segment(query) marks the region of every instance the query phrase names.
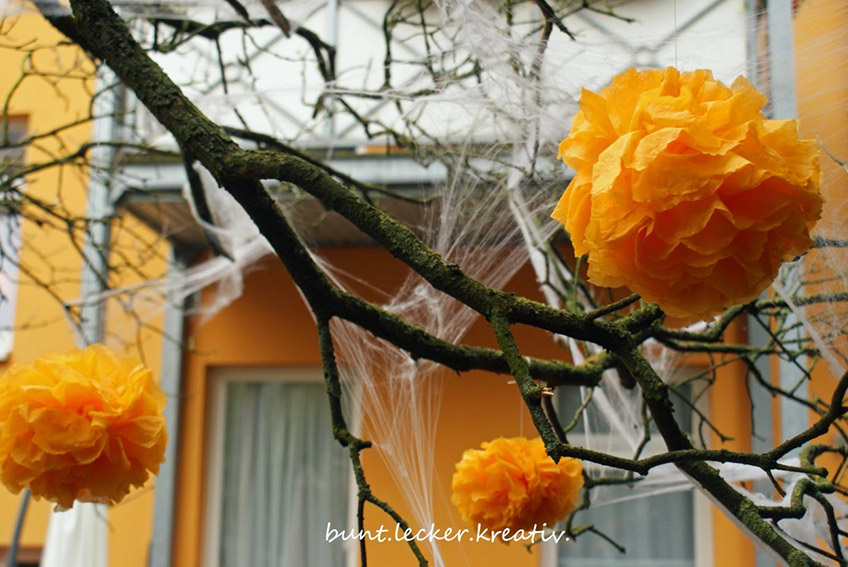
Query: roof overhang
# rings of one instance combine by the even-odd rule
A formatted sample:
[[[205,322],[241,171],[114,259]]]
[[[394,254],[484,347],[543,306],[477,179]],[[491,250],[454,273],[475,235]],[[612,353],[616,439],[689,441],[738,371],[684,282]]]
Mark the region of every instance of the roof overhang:
[[[204,233],[184,196],[184,188],[187,184],[185,169],[181,162],[161,163],[133,163],[123,167],[121,190],[113,198],[115,207],[128,212],[183,250],[198,252],[209,246]],[[435,163],[425,167],[406,156],[358,156],[348,159],[329,160],[329,165],[336,170],[363,182],[384,187],[395,196],[370,191],[367,196],[374,204],[401,222],[414,229],[420,223],[427,207],[436,205],[436,187],[446,179],[446,168],[441,164]],[[336,212],[328,211],[314,198],[291,192],[278,192],[278,201],[287,213],[295,229],[309,243],[321,246],[368,246],[375,242]]]

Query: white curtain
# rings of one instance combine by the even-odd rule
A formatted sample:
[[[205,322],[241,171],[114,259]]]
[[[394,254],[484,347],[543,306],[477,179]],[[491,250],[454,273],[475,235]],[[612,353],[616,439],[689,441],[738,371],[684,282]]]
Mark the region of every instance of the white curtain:
[[[327,522],[337,529],[348,529],[349,465],[346,451],[333,439],[325,386],[320,383],[233,383],[228,384],[220,542],[220,567],[342,567],[345,561],[344,546],[342,541],[326,542]]]
[[[107,506],[100,504],[76,502],[70,510],[52,513],[50,519],[41,562],[41,567],[107,567]]]

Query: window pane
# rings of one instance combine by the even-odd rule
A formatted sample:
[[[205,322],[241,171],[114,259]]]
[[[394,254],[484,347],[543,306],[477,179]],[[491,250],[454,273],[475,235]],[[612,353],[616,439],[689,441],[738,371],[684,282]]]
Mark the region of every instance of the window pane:
[[[18,263],[21,244],[21,230],[20,219],[17,215],[5,214],[0,209],[0,360],[6,360],[11,353],[14,340],[15,313],[19,273]]]
[[[594,534],[584,533],[575,541],[560,543],[558,547],[559,566],[567,567],[694,567],[694,538],[693,499],[692,492],[665,494],[617,503],[581,512],[575,517],[574,525],[594,524],[598,529],[626,548],[626,554],[622,554],[606,541]],[[609,487],[604,499],[626,497],[631,490],[626,487]]]
[[[685,431],[691,431],[691,425],[693,417],[692,405],[692,388],[690,384],[681,384],[670,387],[670,398],[673,405],[675,419],[680,427]],[[574,418],[582,402],[579,388],[564,387],[557,390],[557,399],[558,415],[563,426],[569,424]],[[585,433],[587,422],[591,434],[610,434],[613,430],[599,413],[594,401],[590,401],[588,405],[577,421],[575,427],[570,431],[576,434]],[[632,390],[633,403],[641,403],[639,396],[639,389]],[[652,434],[659,434],[652,421],[649,428]],[[576,436],[575,443],[582,437]],[[633,455],[623,455],[629,457]]]
[[[349,465],[346,451],[333,439],[325,390],[322,383],[247,383],[235,382],[228,385],[220,543],[220,567],[266,567],[275,566],[332,567],[344,565],[344,548],[324,541],[328,521],[338,528],[346,527],[347,517]]]
[[[0,360],[6,360],[11,353],[14,336],[13,332],[19,271],[18,264],[21,241],[21,231],[20,218],[8,210],[7,202],[16,198],[7,192],[12,187],[17,187],[21,184],[19,179],[14,178],[15,170],[21,166],[23,155],[23,146],[13,146],[25,137],[27,124],[25,118],[7,118],[7,138],[10,146],[5,146],[0,134],[0,198]]]
[[[594,507],[576,514],[573,523],[574,527],[590,524],[627,549],[625,554],[594,533],[583,533],[576,541],[559,542],[557,553],[559,567],[693,567],[695,563],[694,497],[691,491],[663,494],[626,500],[635,494],[632,487],[623,485],[597,487],[592,495],[609,504]],[[629,458],[633,456],[632,451],[598,414],[597,408],[590,402],[574,429],[569,434],[569,440],[577,445],[588,442],[598,448]],[[691,400],[692,388],[688,385],[676,386],[672,399],[675,407],[675,418],[684,430],[691,430],[692,408],[685,400]],[[562,388],[558,395],[559,414],[562,422],[567,423],[572,420],[581,402],[578,388]],[[643,457],[655,452],[663,445],[652,422],[652,442],[644,449]],[[634,402],[638,403],[638,389],[634,394]]]
[[[13,160],[20,159],[23,154],[23,146],[15,146],[26,136],[27,120],[22,117],[5,117],[7,132],[8,145],[3,143],[2,133],[0,133],[0,158],[7,160]],[[2,123],[0,123],[0,128],[2,127]]]

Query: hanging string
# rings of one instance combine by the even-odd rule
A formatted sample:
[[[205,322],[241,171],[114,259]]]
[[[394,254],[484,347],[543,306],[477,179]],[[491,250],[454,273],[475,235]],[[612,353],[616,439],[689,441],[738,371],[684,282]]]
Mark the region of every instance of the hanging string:
[[[676,0],[673,0],[673,26],[674,30],[673,34],[674,54],[674,66],[679,69],[678,58],[678,34],[677,11],[677,5]]]

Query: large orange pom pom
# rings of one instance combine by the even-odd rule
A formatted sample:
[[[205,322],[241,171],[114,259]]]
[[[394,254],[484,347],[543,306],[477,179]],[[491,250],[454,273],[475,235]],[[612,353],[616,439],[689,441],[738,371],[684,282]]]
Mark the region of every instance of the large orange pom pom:
[[[799,139],[794,120],[765,120],[761,110],[767,99],[741,76],[729,89],[705,70],[682,73],[670,67],[665,70],[625,71],[597,94],[584,89],[570,135],[560,145],[559,157],[577,172],[552,215],[566,226],[577,255],[588,254],[589,281],[608,287],[627,286],[648,301],[657,302],[669,315],[689,319],[711,316],[728,306],[753,300],[772,282],[782,261],[801,255],[811,244],[809,232],[821,214],[817,142]]]
[[[0,379],[0,481],[14,493],[28,487],[34,496],[56,502],[60,509],[71,508],[75,500],[114,504],[128,494],[132,486],[142,486],[151,473],[157,474],[167,441],[166,423],[162,413],[165,406],[165,396],[153,379],[150,371],[135,359],[120,359],[102,345],[94,345],[84,350],[73,350],[61,355],[48,355],[25,367],[13,366]]]

